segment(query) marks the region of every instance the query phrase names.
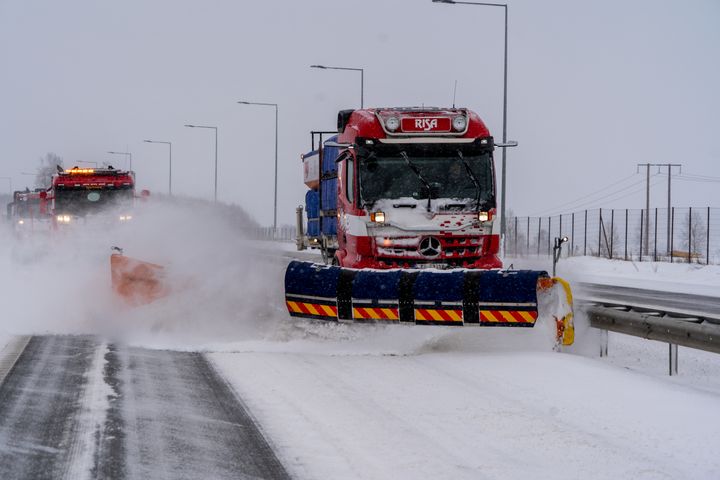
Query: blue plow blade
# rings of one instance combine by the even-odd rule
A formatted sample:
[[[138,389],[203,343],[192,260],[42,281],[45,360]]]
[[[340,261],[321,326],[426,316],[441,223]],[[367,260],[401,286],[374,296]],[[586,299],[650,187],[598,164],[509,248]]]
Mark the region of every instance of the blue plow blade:
[[[286,305],[291,316],[336,321],[377,322],[428,325],[520,327],[534,327],[538,317],[538,280],[549,277],[546,271],[508,270],[358,270],[298,261],[292,261],[287,268],[285,276],[285,293]]]

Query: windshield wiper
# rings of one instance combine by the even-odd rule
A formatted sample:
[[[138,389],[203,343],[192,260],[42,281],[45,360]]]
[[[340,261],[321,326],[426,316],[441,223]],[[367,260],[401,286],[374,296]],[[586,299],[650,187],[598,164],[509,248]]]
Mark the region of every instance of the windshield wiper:
[[[406,163],[424,185],[428,192],[427,212],[431,212],[431,204],[432,190],[429,182],[425,179],[417,166],[411,162],[406,152],[401,150],[400,155],[402,156]]]
[[[458,149],[458,156],[462,162],[468,174],[476,189],[476,206],[475,210],[478,211],[480,208],[480,203],[481,189],[480,184],[471,167],[467,160],[464,157],[461,151]]]

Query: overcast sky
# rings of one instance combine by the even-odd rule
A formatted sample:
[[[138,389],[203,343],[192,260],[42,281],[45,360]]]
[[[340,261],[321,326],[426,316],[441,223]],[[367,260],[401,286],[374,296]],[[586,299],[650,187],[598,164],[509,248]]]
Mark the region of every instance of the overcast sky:
[[[454,80],[458,81],[457,104],[477,111],[497,138],[501,138],[503,8],[432,4],[430,0],[312,0],[296,1],[194,0],[0,0],[0,176],[11,176],[16,189],[33,182],[20,172],[34,172],[42,155],[55,151],[70,167],[79,161],[108,162],[125,167],[124,159],[105,152],[131,150],[139,186],[160,192],[167,192],[167,146],[142,143],[143,139],[173,141],[173,192],[212,199],[214,140],[212,131],[184,128],[186,122],[219,127],[219,200],[244,206],[262,224],[272,223],[274,109],[236,104],[237,100],[279,103],[279,223],[291,223],[305,192],[299,156],[310,148],[310,129],[334,129],[337,110],[360,106],[359,73],[309,69],[311,63],[365,68],[365,106],[451,105]],[[636,163],[683,163],[683,173],[720,178],[720,3],[716,0],[603,0],[517,0],[509,2],[509,83],[508,136],[521,144],[508,152],[508,207],[520,215],[557,213],[596,207],[644,207],[643,175],[636,174]],[[673,190],[674,206],[720,206],[719,181],[678,177]],[[666,177],[655,176],[651,206],[666,205]],[[9,184],[0,179],[0,190],[7,191]]]

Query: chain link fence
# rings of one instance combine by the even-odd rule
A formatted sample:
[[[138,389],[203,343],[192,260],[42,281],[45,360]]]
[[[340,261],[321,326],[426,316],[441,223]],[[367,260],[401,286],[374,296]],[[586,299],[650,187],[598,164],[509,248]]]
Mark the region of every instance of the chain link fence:
[[[704,264],[720,264],[720,209],[707,207],[691,208],[652,209],[648,212],[644,209],[596,209],[545,217],[513,217],[508,219],[505,246],[506,254],[516,256],[551,256],[555,237],[568,237],[568,242],[562,256],[595,256],[613,259],[644,261],[688,262]]]
[[[292,226],[280,226],[274,232],[272,227],[258,227],[245,230],[248,237],[254,240],[279,241],[295,241],[297,236],[296,233],[296,228]]]

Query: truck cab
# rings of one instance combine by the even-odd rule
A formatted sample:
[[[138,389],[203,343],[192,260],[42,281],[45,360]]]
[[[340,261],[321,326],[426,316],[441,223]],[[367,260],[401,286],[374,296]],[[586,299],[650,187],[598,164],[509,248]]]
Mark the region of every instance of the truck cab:
[[[340,112],[338,118],[338,136],[324,143],[321,154],[333,149],[335,180],[335,212],[319,209],[320,219],[334,213],[336,224],[336,236],[328,235],[316,245],[338,265],[354,268],[502,268],[498,257],[499,237],[493,231],[493,219],[496,210],[493,156],[493,140],[484,124],[476,114],[466,109],[384,108]],[[319,196],[325,199],[333,185],[321,181],[318,186]]]
[[[51,205],[53,218],[57,225],[66,225],[82,222],[116,223],[131,220],[135,194],[135,178],[133,172],[114,169],[110,167],[99,169],[88,169],[75,167],[68,170],[60,171],[52,178]]]

